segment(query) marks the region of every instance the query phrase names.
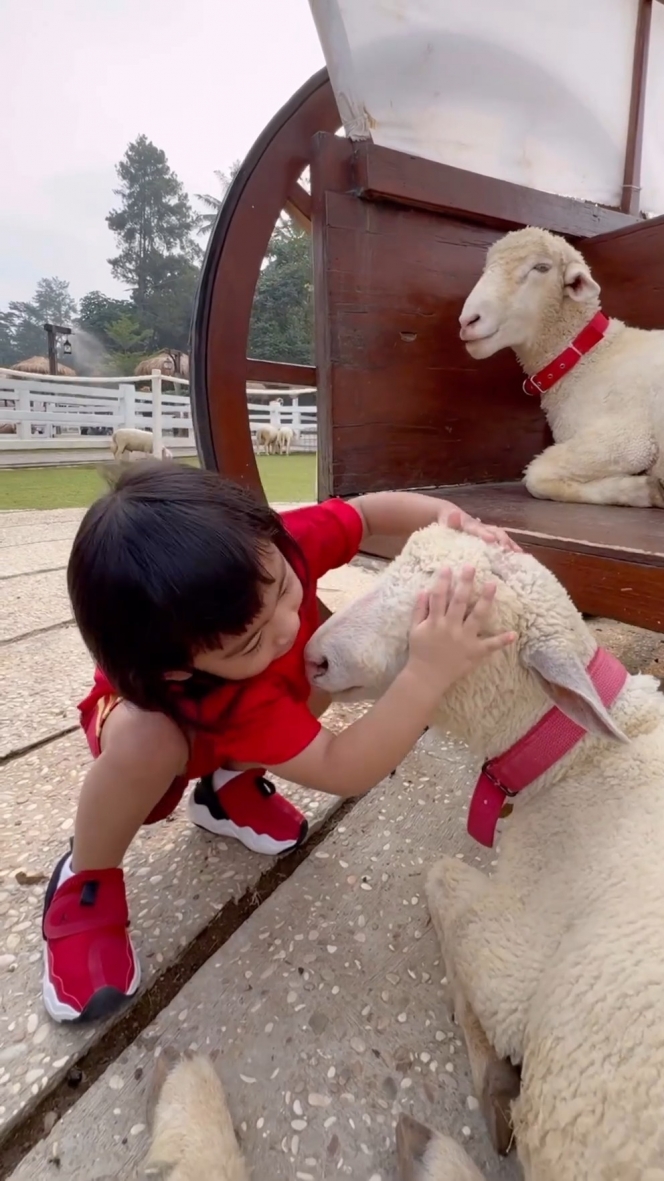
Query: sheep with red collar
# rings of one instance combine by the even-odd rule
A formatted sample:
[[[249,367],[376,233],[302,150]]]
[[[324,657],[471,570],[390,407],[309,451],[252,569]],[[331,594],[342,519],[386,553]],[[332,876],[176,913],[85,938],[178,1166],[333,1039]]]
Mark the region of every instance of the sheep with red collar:
[[[445,857],[428,873],[427,894],[433,921],[443,948],[456,1014],[466,1036],[475,1088],[499,1151],[509,1149],[511,1121],[527,1181],[656,1181],[664,1158],[664,713],[664,700],[653,677],[631,675],[608,654],[602,652],[558,580],[532,557],[487,546],[475,538],[434,525],[415,534],[368,594],[329,619],[311,639],[306,653],[316,686],[342,699],[366,700],[380,695],[404,665],[413,610],[419,592],[431,585],[441,566],[475,565],[477,585],[497,581],[492,629],[516,632],[517,642],[493,656],[443,696],[431,725],[466,741],[482,767],[469,809],[470,834],[489,845],[502,807],[508,801],[514,807],[502,833],[497,868],[490,878],[458,858]],[[440,1164],[430,1181],[457,1181],[458,1148],[438,1137],[435,1152]],[[446,1142],[450,1164],[443,1168]]]
[[[507,234],[489,249],[483,273],[468,297],[460,315],[461,337],[471,358],[481,360],[511,346],[528,376],[523,389],[539,398],[556,443],[532,461],[525,472],[525,483],[533,497],[568,502],[664,507],[664,331],[636,329],[603,315],[600,309],[600,289],[581,253],[563,238],[544,230],[531,227]]]

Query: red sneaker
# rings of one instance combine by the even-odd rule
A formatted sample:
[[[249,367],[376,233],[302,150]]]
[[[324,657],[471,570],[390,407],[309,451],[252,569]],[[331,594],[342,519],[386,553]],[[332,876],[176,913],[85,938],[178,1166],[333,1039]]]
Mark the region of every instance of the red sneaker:
[[[289,801],[278,793],[272,783],[254,770],[236,775],[216,791],[212,776],[201,778],[189,797],[187,807],[189,818],[199,827],[215,835],[232,837],[238,840],[253,852],[275,855],[291,851],[303,844],[308,834],[308,822],[301,812]]]
[[[47,1012],[56,1022],[80,1022],[105,1018],[122,1006],[136,993],[140,982],[140,965],[128,933],[129,920],[123,873],[119,868],[77,873],[60,883],[63,868],[70,858],[68,853],[57,865],[46,892],[43,921],[44,955],[43,1000]]]

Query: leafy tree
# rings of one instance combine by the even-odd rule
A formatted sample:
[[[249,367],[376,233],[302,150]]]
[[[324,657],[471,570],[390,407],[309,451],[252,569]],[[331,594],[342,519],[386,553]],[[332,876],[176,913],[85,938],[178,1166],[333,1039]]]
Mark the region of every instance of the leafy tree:
[[[199,273],[199,268],[186,257],[171,255],[163,259],[159,268],[155,270],[154,283],[151,291],[146,297],[140,316],[141,322],[151,333],[151,339],[157,348],[164,347],[187,351],[192,313]]]
[[[18,359],[15,352],[14,339],[14,319],[10,312],[0,312],[0,367],[11,367],[14,362]]]
[[[128,300],[121,300],[106,296],[101,291],[92,291],[85,295],[80,302],[78,321],[80,325],[93,334],[104,346],[109,347],[111,342],[108,332],[110,325],[124,316],[131,316],[134,310],[132,302]]]
[[[220,197],[208,194],[195,194],[196,199],[204,205],[206,211],[197,215],[197,231],[203,235],[208,236],[214,226],[225,195],[232,181],[241,167],[241,160],[235,160],[226,174],[220,170],[215,170],[214,174],[219,184],[221,191]]]
[[[109,367],[120,374],[131,374],[139,362],[150,353],[151,330],[142,327],[135,314],[125,314],[109,325],[107,331],[109,343]]]
[[[8,315],[14,355],[13,362],[35,355],[46,355],[47,343],[43,325],[48,322],[67,326],[72,324],[77,314],[76,304],[70,292],[68,282],[55,277],[41,279],[37,285],[34,297],[31,301],[10,301]],[[5,313],[5,326],[7,326],[7,313]]]
[[[288,218],[283,218],[273,232],[265,262],[258,281],[252,315],[249,340],[249,352],[251,356],[270,360],[309,364],[313,358],[313,286],[311,244],[309,235],[298,227]]]
[[[121,186],[114,192],[120,199],[120,207],[110,212],[106,220],[118,243],[119,253],[109,261],[114,277],[130,288],[135,309],[141,314],[162,275],[164,260],[171,257],[197,258],[199,250],[192,236],[197,221],[180,180],[168,165],[166,154],[144,136],[140,135],[128,148],[117,168]]]

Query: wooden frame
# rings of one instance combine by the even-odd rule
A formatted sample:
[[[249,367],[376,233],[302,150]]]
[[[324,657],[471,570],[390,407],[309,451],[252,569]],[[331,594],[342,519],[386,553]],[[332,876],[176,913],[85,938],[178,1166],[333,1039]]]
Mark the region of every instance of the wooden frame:
[[[520,394],[521,376],[512,357],[504,354],[476,368],[458,344],[455,318],[481,266],[485,247],[507,230],[532,221],[568,236],[581,246],[603,286],[607,311],[649,328],[664,325],[664,295],[657,266],[664,244],[664,217],[644,222],[633,215],[634,201],[615,211],[542,193],[334,136],[340,121],[326,72],[322,70],[293,97],[263,133],[231,186],[207,251],[195,314],[192,348],[192,385],[196,428],[204,462],[263,494],[250,438],[246,400],[247,379],[319,386],[319,496],[360,492],[375,477],[376,459],[386,438],[393,450],[384,457],[381,487],[421,487],[452,498],[471,513],[504,525],[563,580],[581,609],[664,631],[664,549],[657,511],[553,505],[530,499],[518,481],[523,464],[546,444],[547,434],[540,407]],[[316,311],[316,367],[246,359],[253,292],[272,230],[284,209],[313,232]],[[413,241],[401,284],[384,287],[381,314],[388,329],[383,351],[391,366],[376,367],[366,332],[371,319],[362,308],[353,326],[348,319],[361,294],[380,295],[365,285],[383,266],[375,242],[389,230],[401,243]],[[635,50],[635,71],[624,183],[635,191],[638,181],[647,45],[647,0],[642,0]],[[443,335],[457,394],[456,418],[441,419],[439,401],[417,383],[429,379],[428,368],[444,376],[440,342]],[[511,434],[501,429],[500,418],[470,437],[480,406],[510,417]],[[346,464],[348,428],[365,435],[364,451],[352,468]],[[387,558],[401,547],[393,540],[373,539],[370,552]],[[443,296],[430,275],[422,287],[413,284],[413,266],[426,276],[428,260],[430,274],[446,276]],[[352,352],[361,359],[353,386],[339,377]],[[429,364],[414,365],[420,331],[428,334]],[[313,183],[311,197],[298,180],[310,163]],[[437,440],[446,460],[436,472],[431,440]],[[376,390],[388,390],[396,374],[397,393],[376,402]],[[410,302],[405,323],[394,323],[402,311],[403,288]],[[455,483],[441,488],[443,468]],[[406,368],[417,393],[403,385]]]

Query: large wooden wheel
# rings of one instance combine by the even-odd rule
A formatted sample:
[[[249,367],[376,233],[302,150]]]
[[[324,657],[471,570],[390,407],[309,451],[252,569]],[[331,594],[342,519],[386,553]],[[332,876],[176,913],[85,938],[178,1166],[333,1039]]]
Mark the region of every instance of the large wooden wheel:
[[[281,213],[286,209],[302,224],[310,221],[310,196],[298,181],[310,161],[311,141],[318,131],[336,132],[341,122],[326,69],[315,74],[276,115],[253,146],[228,190],[209,244],[202,271],[194,314],[191,353],[192,406],[198,443],[205,466],[217,470],[262,494],[262,487],[252,446],[247,407],[246,384],[250,379],[315,385],[315,366],[283,364],[247,358],[248,337],[255,289],[269,240]]]

